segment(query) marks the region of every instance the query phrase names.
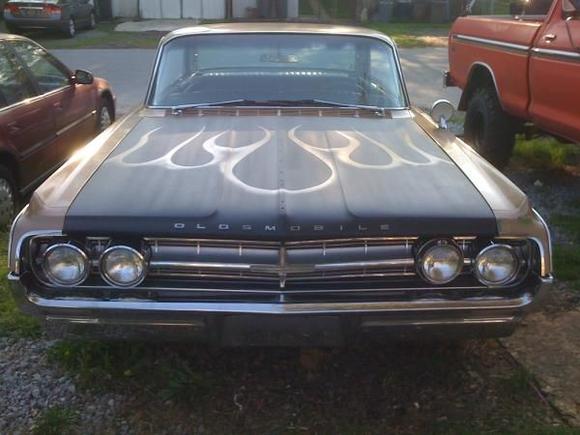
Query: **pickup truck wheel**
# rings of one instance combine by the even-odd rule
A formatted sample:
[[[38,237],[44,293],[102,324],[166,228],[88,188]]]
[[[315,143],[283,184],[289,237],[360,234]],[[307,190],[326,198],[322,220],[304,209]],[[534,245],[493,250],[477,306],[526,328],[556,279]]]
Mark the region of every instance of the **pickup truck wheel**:
[[[10,171],[6,167],[0,166],[0,231],[2,231],[8,227],[12,222],[17,210],[18,199],[18,195],[13,177]]]
[[[464,127],[465,140],[481,155],[500,170],[507,165],[511,157],[515,143],[515,127],[510,115],[506,114],[501,107],[495,90],[491,88],[479,88],[473,95],[468,105]]]

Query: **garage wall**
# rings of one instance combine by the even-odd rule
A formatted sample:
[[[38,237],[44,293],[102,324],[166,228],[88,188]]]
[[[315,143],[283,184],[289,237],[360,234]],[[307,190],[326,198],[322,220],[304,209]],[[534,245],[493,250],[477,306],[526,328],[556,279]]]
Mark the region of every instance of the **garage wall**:
[[[224,19],[226,11],[225,6],[225,1],[207,0],[183,0],[183,18],[193,18],[216,19]]]
[[[246,11],[247,7],[256,8],[257,6],[257,0],[234,0],[233,5],[233,16],[236,18],[242,18],[247,16]]]
[[[112,0],[112,12],[114,17],[138,17],[138,0]]]
[[[141,11],[141,17],[145,19],[156,19],[163,18],[167,19],[190,18],[221,19],[225,18],[226,9],[225,6],[225,0],[112,0],[112,12],[115,17],[123,17],[134,18],[139,16],[139,4]],[[247,15],[247,8],[256,8],[258,5],[258,0],[233,0],[233,15],[237,18],[245,18]],[[288,0],[288,17],[298,17],[299,0]]]

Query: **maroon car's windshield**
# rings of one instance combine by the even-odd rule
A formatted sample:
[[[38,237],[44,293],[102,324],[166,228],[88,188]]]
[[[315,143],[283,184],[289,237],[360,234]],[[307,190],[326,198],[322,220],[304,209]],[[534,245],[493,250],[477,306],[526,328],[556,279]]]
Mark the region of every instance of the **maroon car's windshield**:
[[[389,44],[378,39],[365,37],[333,35],[285,34],[234,34],[228,35],[196,35],[177,38],[167,43],[162,51],[149,102],[151,106],[171,107],[200,104],[211,104],[239,100],[257,103],[281,103],[303,105],[316,101],[333,102],[346,105],[361,105],[385,108],[402,108],[407,106],[406,100],[394,50]]]

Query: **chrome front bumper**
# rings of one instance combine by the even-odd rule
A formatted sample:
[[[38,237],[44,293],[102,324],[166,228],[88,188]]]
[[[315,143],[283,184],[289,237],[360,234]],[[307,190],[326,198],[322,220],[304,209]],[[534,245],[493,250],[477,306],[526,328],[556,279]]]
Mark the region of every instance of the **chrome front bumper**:
[[[458,300],[426,299],[411,301],[369,302],[282,303],[190,302],[163,302],[127,299],[106,301],[93,299],[45,298],[26,290],[17,276],[9,275],[15,299],[23,312],[42,319],[56,328],[50,328],[59,335],[87,335],[124,339],[129,338],[198,339],[232,345],[272,344],[289,345],[311,345],[338,344],[363,335],[381,335],[398,338],[439,336],[460,338],[502,336],[511,334],[524,315],[540,304],[553,281],[552,277],[542,278],[537,285],[515,298],[477,297]],[[231,340],[231,320],[239,330],[247,327],[249,334]],[[325,338],[321,320],[339,329]],[[264,329],[276,330],[276,336],[264,336]],[[315,334],[308,333],[311,326]],[[258,335],[251,333],[252,327]]]

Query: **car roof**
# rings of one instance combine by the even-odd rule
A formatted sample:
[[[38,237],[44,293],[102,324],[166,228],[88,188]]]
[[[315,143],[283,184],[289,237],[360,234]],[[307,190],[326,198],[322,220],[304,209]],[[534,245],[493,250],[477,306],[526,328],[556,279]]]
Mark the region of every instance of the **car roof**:
[[[292,23],[290,22],[248,22],[244,23],[225,23],[207,24],[179,29],[169,33],[161,41],[162,44],[172,39],[183,36],[207,34],[219,34],[260,33],[284,33],[334,35],[371,37],[383,40],[393,46],[393,41],[387,36],[379,31],[362,27],[337,24]]]
[[[7,33],[0,33],[0,40],[17,39],[28,40],[30,39],[20,35],[19,35]]]

